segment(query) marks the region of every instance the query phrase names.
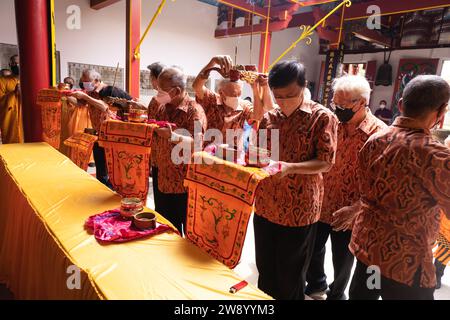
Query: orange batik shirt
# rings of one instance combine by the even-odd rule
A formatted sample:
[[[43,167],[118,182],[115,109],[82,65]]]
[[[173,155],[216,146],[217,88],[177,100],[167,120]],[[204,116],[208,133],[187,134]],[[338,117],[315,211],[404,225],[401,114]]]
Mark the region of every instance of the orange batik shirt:
[[[238,109],[234,110],[231,108],[224,105],[219,95],[207,89],[203,99],[197,98],[197,101],[204,109],[208,123],[208,129],[217,129],[221,131],[224,139],[226,139],[226,129],[243,129],[245,121],[250,119],[253,112],[253,107],[251,103],[244,100],[240,100],[240,104]],[[226,144],[226,141],[222,142]]]
[[[334,164],[336,151],[338,121],[335,115],[328,109],[312,101],[306,101],[293,114],[288,117],[278,108],[266,113],[260,125],[260,129],[268,129],[269,149],[271,145],[271,129],[279,129],[279,159],[284,162],[297,163],[317,159]],[[283,178],[273,177],[268,178],[261,182],[257,193],[255,213],[276,224],[292,227],[300,227],[314,224],[319,220],[323,197],[323,179],[322,174],[298,175],[289,175]]]
[[[148,119],[151,120],[156,120],[156,115],[158,111],[161,106],[156,99],[157,98],[152,98],[152,99],[149,104],[148,109]],[[155,160],[156,158],[156,152],[155,148],[152,148],[151,152],[150,165],[151,167],[156,166],[154,158]]]
[[[431,288],[436,285],[436,279],[432,251],[439,229],[441,208],[448,214],[450,210],[450,150],[433,139],[429,130],[420,129],[413,118],[398,117],[392,126],[385,130],[372,136],[361,150],[359,157],[360,183],[362,211],[358,216],[354,225],[350,249],[359,261],[369,266],[374,265],[380,267],[382,275],[397,282],[412,286],[416,272],[421,271],[420,282],[421,287]]]
[[[187,171],[187,164],[174,164],[171,157],[172,150],[175,145],[168,140],[155,135],[152,146],[154,150],[152,162],[158,169],[158,188],[160,192],[171,194],[177,194],[186,193],[187,191],[183,184],[184,179]],[[206,118],[202,107],[193,99],[186,94],[184,99],[179,106],[174,106],[170,104],[162,105],[155,114],[155,118],[159,121],[167,121],[176,125],[178,129],[185,129],[194,137],[194,124],[196,121],[201,125],[202,133],[206,130],[207,124]]]
[[[324,174],[324,197],[320,221],[324,223],[331,224],[332,220],[332,214],[343,207],[350,206],[360,200],[359,187],[359,177],[357,173],[358,163],[358,153],[371,135],[387,127],[387,125],[376,117],[369,111],[366,117],[357,128],[356,126],[349,124],[340,123],[338,129],[338,138],[336,158],[336,163],[329,172]]]

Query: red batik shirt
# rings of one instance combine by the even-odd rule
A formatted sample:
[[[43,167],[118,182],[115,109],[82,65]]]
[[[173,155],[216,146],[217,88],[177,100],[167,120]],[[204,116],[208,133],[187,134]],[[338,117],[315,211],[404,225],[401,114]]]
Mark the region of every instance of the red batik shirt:
[[[376,117],[369,111],[366,117],[358,127],[348,124],[340,123],[338,129],[338,137],[336,159],[336,163],[329,172],[324,174],[324,189],[325,191],[320,221],[329,224],[332,222],[332,214],[343,207],[351,205],[360,199],[359,188],[359,177],[357,173],[358,163],[358,153],[371,135],[387,127],[387,125]]]
[[[154,120],[156,119],[156,115],[159,110],[160,106],[161,106],[156,99],[157,98],[152,98],[152,99],[149,104],[148,109],[148,119],[150,120]],[[152,147],[151,153],[150,164],[151,166],[155,166],[156,153],[156,149]]]
[[[217,129],[221,131],[224,139],[226,139],[226,129],[243,129],[245,121],[251,118],[253,111],[253,107],[251,103],[244,100],[240,100],[238,109],[234,110],[228,106],[224,105],[219,95],[207,89],[202,100],[197,97],[197,102],[203,107],[208,121],[208,129]],[[226,141],[222,142],[226,144]]]
[[[288,117],[278,108],[266,113],[260,125],[260,129],[268,129],[269,150],[271,145],[271,135],[270,130],[279,129],[279,160],[290,163],[297,163],[315,159],[324,161],[334,165],[336,150],[338,121],[334,114],[328,109],[311,101],[306,101],[293,114]],[[314,224],[319,220],[323,197],[323,179],[322,174],[307,175],[297,174],[287,176],[283,178],[271,177],[262,181],[258,189],[255,213],[274,223],[291,227],[300,227]]]
[[[167,139],[164,139],[155,134],[152,145],[154,158],[151,163],[158,168],[158,188],[160,192],[171,194],[179,194],[187,192],[183,183],[187,170],[187,164],[183,164],[177,165],[173,163],[171,156],[172,150],[175,145]],[[201,124],[202,134],[206,129],[207,123],[205,115],[202,107],[186,94],[184,99],[179,106],[175,106],[168,104],[161,106],[155,114],[155,119],[161,121],[167,121],[176,124],[177,129],[186,129],[194,138],[194,124],[197,120]]]
[[[414,119],[399,116],[391,127],[371,137],[359,154],[361,200],[363,205],[361,214],[359,214],[354,225],[350,249],[359,261],[369,266],[375,265],[380,267],[382,275],[397,282],[412,286],[416,272],[421,269],[420,287],[433,288],[436,284],[435,270],[433,263],[432,248],[438,234],[440,219],[440,207],[447,213],[450,212],[450,149],[435,141],[428,130],[420,129]]]

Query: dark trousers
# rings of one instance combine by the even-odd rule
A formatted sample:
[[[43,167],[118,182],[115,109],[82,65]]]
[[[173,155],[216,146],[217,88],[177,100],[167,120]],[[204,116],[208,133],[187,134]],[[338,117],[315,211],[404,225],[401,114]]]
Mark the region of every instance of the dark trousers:
[[[104,148],[100,147],[97,141],[94,145],[93,149],[93,153],[96,169],[96,178],[102,183],[111,189],[112,189],[112,186],[109,180],[108,172],[107,169],[105,152]]]
[[[368,267],[364,264],[358,261],[350,287],[350,300],[378,300],[380,297],[384,300],[433,300],[435,288],[420,288],[420,281],[421,269],[417,270],[414,279],[413,285],[411,286],[397,282],[380,275],[380,289],[369,289],[368,285],[368,278],[374,276],[373,272],[367,272]],[[374,283],[370,279],[369,283]]]
[[[331,236],[332,252],[332,257],[334,272],[334,280],[327,295],[327,299],[332,300],[339,300],[345,298],[345,291],[350,279],[354,260],[353,256],[348,248],[351,238],[351,231],[339,232],[335,232],[329,224],[319,222],[317,226],[317,231],[314,249],[310,265],[307,274],[307,279],[308,285],[306,290],[306,294],[310,294],[326,290],[328,286],[326,280],[327,278],[324,269],[324,265],[326,249],[326,243]]]
[[[185,228],[186,224],[187,212],[187,205],[188,197],[187,193],[179,194],[174,194],[162,193],[159,189],[156,195],[155,193],[155,204],[158,203],[159,210],[155,210],[167,219],[177,228],[179,232],[183,235]]]
[[[160,192],[158,188],[158,170],[156,167],[152,167],[152,178],[153,192],[155,207],[155,211],[159,213],[160,211],[161,213],[161,199]]]
[[[437,284],[436,288],[439,289],[441,288],[441,278],[443,277],[446,266],[447,265],[442,264],[439,260],[436,259],[434,264],[436,269],[436,274]]]
[[[254,219],[255,247],[256,263],[259,274],[258,287],[274,298],[280,300],[303,300],[305,287],[306,275],[313,249],[316,230],[316,224],[303,227],[287,227],[275,224],[255,214]]]

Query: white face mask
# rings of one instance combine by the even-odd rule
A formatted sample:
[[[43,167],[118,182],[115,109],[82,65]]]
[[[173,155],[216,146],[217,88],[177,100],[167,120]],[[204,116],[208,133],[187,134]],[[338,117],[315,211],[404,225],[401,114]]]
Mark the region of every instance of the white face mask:
[[[95,85],[91,82],[83,82],[83,86],[84,90],[88,91],[86,92],[91,92],[95,90]]]
[[[238,109],[240,100],[239,97],[230,97],[226,96],[223,101],[225,105],[233,109],[233,110],[237,110]]]
[[[158,93],[155,97],[156,100],[159,104],[164,105],[171,102],[172,99],[171,99],[170,95],[166,92],[162,91],[158,91]]]
[[[380,109],[385,109],[386,105],[384,104],[380,104]]]

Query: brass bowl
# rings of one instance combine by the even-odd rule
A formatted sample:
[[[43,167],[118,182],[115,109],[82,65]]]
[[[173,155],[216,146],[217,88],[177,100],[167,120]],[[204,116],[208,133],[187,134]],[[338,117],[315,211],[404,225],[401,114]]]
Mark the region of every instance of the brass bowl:
[[[143,123],[148,121],[148,114],[147,110],[135,109],[130,109],[128,116],[128,120],[131,122]]]
[[[157,219],[155,214],[150,212],[143,212],[134,216],[134,226],[139,229],[142,230],[156,229],[156,223]]]
[[[125,198],[121,200],[121,205],[120,212],[121,216],[126,219],[130,219],[137,214],[142,212],[143,210],[143,204],[141,199],[137,198]]]

